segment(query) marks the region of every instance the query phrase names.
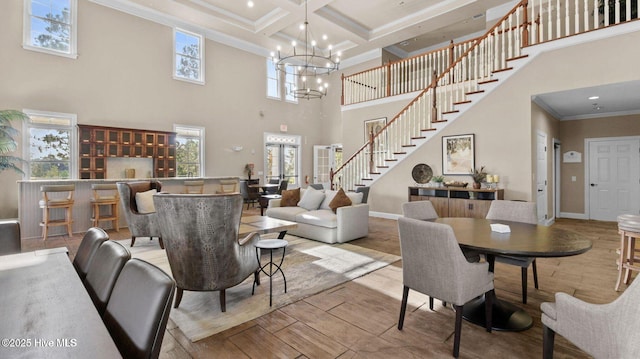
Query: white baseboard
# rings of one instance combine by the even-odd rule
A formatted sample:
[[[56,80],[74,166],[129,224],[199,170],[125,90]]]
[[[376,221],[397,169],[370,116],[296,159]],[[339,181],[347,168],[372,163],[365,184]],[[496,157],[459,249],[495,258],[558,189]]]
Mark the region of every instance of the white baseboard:
[[[398,218],[402,216],[403,215],[397,214],[381,212],[378,212],[370,211],[369,214],[370,217],[382,218],[389,219],[397,220]]]
[[[587,215],[583,213],[574,213],[564,212],[560,212],[558,218],[562,218],[579,219],[587,220],[589,219]]]

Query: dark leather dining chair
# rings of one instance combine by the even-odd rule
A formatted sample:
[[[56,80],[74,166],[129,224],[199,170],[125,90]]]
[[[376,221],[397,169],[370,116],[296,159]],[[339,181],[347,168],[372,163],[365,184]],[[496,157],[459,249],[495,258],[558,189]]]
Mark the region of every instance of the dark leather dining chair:
[[[253,207],[257,203],[260,196],[259,189],[254,187],[249,187],[249,183],[243,179],[240,183],[240,192],[243,198],[244,203],[246,203],[249,210],[250,203]]]
[[[157,216],[155,212],[145,213],[138,212],[138,206],[136,200],[136,194],[148,191],[154,189],[158,192],[161,192],[162,183],[155,181],[136,181],[134,182],[118,182],[116,183],[120,197],[123,211],[128,224],[129,229],[131,233],[131,247],[133,247],[137,237],[150,237],[148,238],[158,237],[160,248],[164,249],[164,244],[159,230]]]
[[[282,180],[280,183],[276,193],[279,195],[283,194],[282,193],[282,191],[287,190],[288,186],[288,180]]]
[[[259,283],[258,271],[259,265],[256,255],[255,243],[260,240],[260,235],[254,232],[243,238],[238,238],[243,202],[241,194],[195,195],[166,194],[155,195],[154,200],[163,237],[166,241],[166,252],[173,276],[177,284],[175,308],[179,306],[184,291],[219,291],[221,312],[226,312],[225,290],[239,284],[252,274]]]
[[[532,224],[537,224],[537,217],[536,204],[532,202],[513,201],[503,200],[493,200],[486,216],[487,219],[508,221]],[[534,283],[534,288],[539,289],[538,282],[536,259],[535,257],[526,257],[504,256],[496,255],[494,261],[498,262],[521,267],[522,295],[522,303],[527,304],[527,276],[528,266],[532,267]]]
[[[73,261],[73,265],[81,280],[84,281],[85,278],[95,254],[102,243],[109,240],[109,236],[103,229],[96,227],[92,227],[84,235],[78,248]]]
[[[113,241],[105,241],[99,246],[91,263],[84,282],[87,291],[99,313],[103,314],[112,291],[118,277],[125,263],[131,258],[131,254],[125,247],[118,243]]]
[[[158,267],[134,257],[125,264],[117,280],[103,316],[103,321],[123,358],[134,359],[158,359],[171,308],[175,286],[174,280]]]
[[[20,223],[16,220],[4,220],[0,222],[0,255],[5,255],[19,253],[21,252],[21,240]]]
[[[448,225],[400,217],[398,222],[402,261],[403,281],[403,294],[398,325],[398,329],[402,330],[409,293],[410,289],[452,304],[456,312],[454,337],[453,356],[458,358],[461,334],[462,314],[464,304],[481,295],[488,294],[494,290],[493,273],[488,270],[490,265],[486,262],[478,263],[471,263],[466,260],[457,241],[452,228]],[[492,303],[492,295],[486,295],[485,308],[486,330],[491,333]]]

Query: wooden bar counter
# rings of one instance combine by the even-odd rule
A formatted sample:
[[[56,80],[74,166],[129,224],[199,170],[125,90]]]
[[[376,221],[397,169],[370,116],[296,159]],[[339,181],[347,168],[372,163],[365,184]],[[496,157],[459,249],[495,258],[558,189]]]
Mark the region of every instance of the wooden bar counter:
[[[18,181],[19,189],[19,196],[18,213],[21,226],[21,238],[36,238],[42,236],[42,228],[39,224],[42,220],[42,211],[39,207],[39,201],[43,198],[39,188],[44,185],[60,185],[75,184],[73,215],[73,233],[83,233],[92,226],[91,215],[92,211],[90,199],[93,195],[91,188],[91,184],[109,184],[119,182],[144,181],[152,180],[161,182],[163,191],[171,193],[182,193],[184,189],[183,183],[187,180],[201,179],[205,181],[204,193],[215,193],[219,188],[220,180],[229,179],[240,179],[237,177],[205,177],[197,178],[193,177],[183,178],[172,177],[168,178],[113,179],[97,180],[46,180]],[[49,236],[65,234],[66,230],[65,226],[50,227]],[[128,226],[125,218],[121,214],[119,224],[121,228]],[[111,223],[103,222],[99,224],[106,229],[111,229]],[[55,218],[61,218],[63,214],[54,212]]]

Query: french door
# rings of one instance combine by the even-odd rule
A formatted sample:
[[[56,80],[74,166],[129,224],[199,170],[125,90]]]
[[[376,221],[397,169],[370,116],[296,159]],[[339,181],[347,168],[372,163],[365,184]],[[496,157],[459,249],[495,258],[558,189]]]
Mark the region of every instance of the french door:
[[[322,184],[326,190],[331,188],[330,171],[334,171],[342,165],[342,144],[334,144],[332,145],[314,145],[314,168],[313,183]]]
[[[300,136],[294,136],[274,134],[265,134],[265,179],[268,183],[271,179],[280,181],[287,180],[289,186],[300,187]]]

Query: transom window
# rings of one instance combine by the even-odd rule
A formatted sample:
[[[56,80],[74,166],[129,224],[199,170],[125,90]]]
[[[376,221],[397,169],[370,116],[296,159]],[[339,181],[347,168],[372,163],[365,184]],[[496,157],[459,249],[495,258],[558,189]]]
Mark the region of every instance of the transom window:
[[[23,141],[23,157],[28,164],[25,174],[30,179],[66,179],[75,178],[76,142],[76,114],[71,114],[24,110],[31,120],[24,122]]]
[[[24,0],[23,45],[25,49],[33,50],[43,52],[75,58],[77,57],[77,30],[76,26],[77,22],[77,0]]]
[[[204,47],[203,38],[201,35],[176,28],[174,31],[174,78],[176,79],[188,81],[200,84],[204,84],[205,80],[203,62],[204,64]]]
[[[199,177],[204,176],[204,128],[200,127],[178,125],[174,125],[174,132],[176,132],[176,155],[177,177]]]

